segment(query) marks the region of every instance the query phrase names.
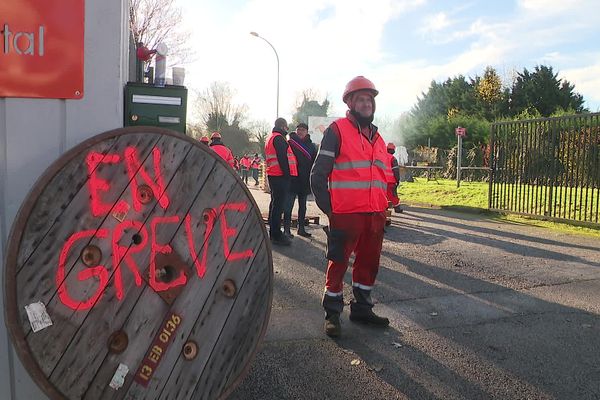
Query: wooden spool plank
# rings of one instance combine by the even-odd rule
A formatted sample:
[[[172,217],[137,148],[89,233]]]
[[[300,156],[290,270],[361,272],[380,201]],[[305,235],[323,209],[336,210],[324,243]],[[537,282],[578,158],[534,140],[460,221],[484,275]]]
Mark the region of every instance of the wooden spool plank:
[[[57,294],[55,285],[55,294],[46,305],[51,314],[59,316],[56,323],[38,334],[27,335],[27,341],[33,354],[44,355],[37,360],[47,377],[52,373],[74,335],[88,315],[89,310],[73,310],[65,306]],[[70,288],[70,295],[76,299],[87,299],[98,289],[98,282],[93,278],[78,283],[78,274],[87,268],[80,260],[80,250],[74,247],[70,254],[66,265],[71,266],[65,280]],[[162,172],[166,183],[172,178],[191,145],[182,143],[178,138],[166,136],[161,138],[154,147],[169,157],[163,157],[162,164]],[[110,237],[104,238],[93,237],[89,243],[98,246],[104,256],[102,262],[109,271],[114,271],[111,255],[113,251]],[[110,233],[121,223],[109,214],[96,230],[103,229]],[[153,208],[143,207],[141,212],[136,212],[132,207],[128,213],[128,217],[140,221],[145,221]],[[57,382],[50,380],[60,389],[70,390],[73,383],[63,377]],[[123,190],[120,197],[111,204],[116,204],[120,200],[128,201],[131,195],[129,190]],[[149,156],[142,165],[142,169],[152,171],[153,157]],[[121,274],[124,283],[134,278],[124,267]],[[112,285],[107,285],[109,296],[114,296],[116,291]],[[142,182],[137,172],[138,182]],[[85,241],[81,241],[82,250]],[[59,254],[59,249],[54,251]],[[106,305],[107,301],[100,304]],[[52,346],[47,345],[52,342]]]
[[[256,306],[260,309],[260,304],[268,303],[272,294],[267,288],[272,280],[271,271],[267,268],[268,262],[268,251],[265,241],[257,254],[252,267],[258,267],[256,272],[251,275],[247,274],[244,278],[244,283],[234,302],[220,313],[210,313],[201,317],[189,337],[204,341],[197,363],[192,366],[180,357],[179,364],[182,369],[178,375],[173,374],[169,383],[172,387],[166,385],[164,393],[169,393],[164,398],[173,399],[181,399],[218,398],[224,389],[215,390],[213,383],[215,375],[223,376],[226,383],[227,371],[219,365],[214,366],[216,360],[233,365],[241,365],[246,354],[242,351],[232,355],[226,350],[238,346],[237,342],[220,346],[221,341],[235,331],[243,337],[247,336],[257,342],[261,333],[259,328],[255,333],[246,329],[250,327],[249,318],[256,324],[263,324],[268,317],[268,310],[263,310],[259,313],[253,313],[247,312],[249,307]],[[220,330],[210,329],[213,325],[224,327]]]
[[[209,346],[219,346],[223,338],[230,338],[227,332],[241,329],[247,333],[247,338],[232,344],[241,347],[228,358],[235,365],[219,383],[211,386],[215,398],[230,390],[243,374],[266,329],[272,298],[272,261],[267,235],[252,197],[235,173],[209,149],[190,139],[168,130],[141,127],[112,131],[82,143],[50,167],[33,189],[16,218],[8,246],[6,290],[7,324],[18,354],[34,379],[51,398],[127,399],[189,397],[193,392],[208,393],[196,381],[200,376],[187,379],[188,387],[179,386],[193,361],[207,365],[212,359],[202,359],[216,353]],[[42,300],[54,324],[34,334],[22,306]],[[157,185],[159,174],[166,187],[162,199],[151,198],[137,209],[132,204],[132,191],[141,184]],[[91,215],[89,182],[95,173],[107,182],[101,197],[109,208],[95,216]],[[84,266],[80,251],[89,244],[95,244],[102,254],[94,269]],[[97,151],[106,162],[99,164],[93,173],[88,173],[86,160],[90,151]],[[131,160],[131,148],[136,149],[139,163],[133,166],[134,182],[121,163],[126,156]],[[182,351],[188,339],[198,344],[198,353],[192,361],[185,360]],[[183,270],[188,282],[165,291],[156,286],[177,278]],[[119,331],[128,338],[118,351],[109,351],[109,340]],[[163,271],[174,270],[172,278],[151,279],[154,263]],[[130,369],[122,382],[114,375],[121,363]],[[227,280],[236,281],[237,295],[228,298]],[[139,378],[145,376],[150,361],[158,364],[145,382]],[[202,275],[196,265],[205,255],[207,263]],[[56,274],[60,258],[64,261],[64,278]],[[114,213],[123,201],[130,205],[127,212]],[[117,296],[117,281],[121,282],[122,297]],[[65,300],[64,293],[71,294],[76,303]],[[122,227],[125,232],[113,241],[113,237]],[[90,298],[97,294],[87,305],[77,303]],[[69,288],[68,292],[56,290],[64,284]],[[102,276],[102,281],[90,274],[89,270]],[[70,250],[67,239],[76,237]],[[263,283],[262,291],[255,289],[258,281]],[[205,210],[210,217],[207,223],[203,218]],[[48,218],[43,223],[30,218]],[[136,270],[142,279],[135,281]],[[113,251],[122,249],[113,259]]]
[[[223,286],[225,281],[229,279],[236,283],[238,290],[242,288],[251,268],[263,268],[258,262],[264,259],[267,250],[256,235],[252,235],[252,228],[256,227],[257,219],[252,216],[244,220],[244,227],[239,227],[243,234],[239,236],[234,244],[234,251],[240,251],[250,248],[255,249],[252,258],[238,261],[219,271],[219,275],[206,303],[212,306],[204,308],[196,319],[191,322],[191,333],[183,341],[191,340],[199,344],[198,355],[193,361],[188,361],[180,354],[171,361],[171,367],[158,370],[157,374],[168,372],[169,376],[165,379],[157,379],[143,399],[162,398],[179,398],[186,393],[190,395],[193,391],[195,382],[187,378],[189,373],[200,369],[205,358],[209,356],[214,337],[218,336],[220,330],[213,328],[223,324],[234,304],[243,300],[239,291],[233,299],[228,298],[223,295]]]
[[[235,187],[235,179],[227,170],[217,170],[212,172],[204,182],[202,187],[199,193],[196,197],[192,196],[189,200],[194,202],[193,206],[189,210],[185,209],[186,213],[192,216],[192,220],[196,225],[193,226],[194,238],[202,240],[204,236],[205,226],[202,222],[202,214],[206,208],[215,208],[226,201]],[[110,380],[114,371],[117,367],[119,362],[116,357],[110,357],[101,367],[101,371],[96,377],[91,385],[90,392],[86,393],[86,398],[98,398],[101,393],[107,390],[107,383],[106,379]],[[188,265],[193,265],[194,261],[190,256],[185,234],[184,235],[185,227],[182,223],[178,228],[176,233],[169,239],[164,241],[173,247],[173,251],[181,256]],[[201,293],[195,292],[192,300],[188,306],[192,307],[196,304],[200,304],[204,301]],[[220,243],[216,237],[211,237],[214,241],[211,248],[215,255],[221,253]],[[203,249],[202,242],[200,242],[196,249]],[[135,318],[135,309],[128,319]],[[214,263],[209,259],[210,265]],[[206,282],[206,276],[202,281]],[[131,329],[137,329],[134,325]],[[178,299],[179,300],[183,294],[183,292]],[[159,318],[158,323],[162,322]],[[178,246],[176,243],[182,243]]]
[[[184,332],[192,313],[199,312],[206,300],[206,289],[212,286],[214,272],[222,268],[223,260],[222,242],[219,235],[220,227],[217,221],[212,230],[213,234],[209,236],[208,241],[205,242],[205,234],[207,230],[207,226],[203,220],[204,211],[212,209],[218,210],[219,206],[235,199],[239,199],[242,194],[239,187],[235,187],[235,176],[228,174],[214,174],[210,176],[201,192],[188,213],[192,216],[191,223],[195,250],[197,255],[202,255],[206,249],[207,269],[203,278],[191,281],[186,289],[178,298],[170,311],[177,312],[181,315],[185,312],[187,317],[183,319],[182,326]],[[183,255],[186,263],[193,266],[197,258],[191,256],[187,242],[183,235],[176,235],[171,244],[175,252]],[[168,357],[173,353],[169,351],[161,361],[161,364],[168,364]],[[132,380],[128,378],[122,391],[123,396]],[[215,217],[219,219],[221,213],[215,213]],[[108,396],[106,388],[102,397]],[[228,227],[232,222],[228,220]],[[171,346],[177,348],[178,344]]]
[[[197,253],[201,256],[206,246],[208,259],[206,273],[202,279],[191,283],[172,306],[172,311],[183,317],[182,330],[188,332],[193,326],[201,311],[209,308],[214,311],[214,307],[209,299],[212,291],[216,290],[220,287],[219,278],[226,265],[226,260],[223,253],[221,234],[210,235],[208,242],[203,245],[204,237],[195,234],[196,249],[202,249]],[[164,384],[163,379],[171,374],[172,367],[180,355],[174,351],[165,355],[157,369],[148,388],[142,388],[134,382],[129,392],[140,392],[139,398],[158,398]],[[237,230],[243,234],[248,230],[253,231],[250,226],[244,226],[245,222],[251,219],[253,209],[248,208],[245,212],[237,212],[227,211],[227,227]],[[243,272],[248,270],[244,266],[250,259],[227,263],[227,269],[239,269]],[[228,203],[237,202],[242,198],[242,189],[237,186],[228,199]],[[184,336],[178,336],[173,343],[174,347],[181,349],[188,337]],[[175,249],[184,249],[188,246],[181,240],[172,242]],[[223,228],[220,216],[213,229],[219,231]],[[195,208],[199,211],[205,209],[206,205],[199,202]],[[231,238],[229,243],[237,243],[238,238]],[[204,307],[196,306],[203,303]],[[253,234],[258,238],[262,236]],[[196,343],[202,344],[202,340]],[[237,251],[232,247],[233,252]],[[197,213],[192,211],[192,215]]]
[[[17,285],[15,289],[19,292],[18,303],[19,314],[23,330],[27,336],[31,329],[24,307],[34,302],[40,301],[47,305],[56,292],[55,276],[61,247],[75,231],[98,229],[104,219],[93,217],[89,211],[89,190],[87,185],[82,188],[45,237],[23,266],[21,266],[17,278]],[[120,137],[114,148],[115,152],[123,152],[127,146],[137,146],[140,157],[148,155],[159,137],[138,134]],[[110,181],[114,190],[109,193],[103,193],[105,203],[114,204],[126,189],[129,182],[128,179],[119,179],[123,173],[122,169],[112,168],[105,168],[101,175],[103,180]],[[80,241],[73,247],[69,261],[66,265],[72,265],[86,243]],[[53,314],[60,318],[69,318],[72,310],[64,309],[62,314]],[[48,186],[47,191],[54,191],[55,187]],[[30,240],[24,237],[23,241],[26,245]],[[107,217],[110,221],[115,218]],[[99,171],[103,168],[99,167]]]
[[[63,392],[74,398],[80,398],[87,390],[99,367],[108,352],[107,346],[108,336],[122,327],[137,303],[145,304],[147,296],[140,300],[141,293],[150,290],[154,296],[160,297],[145,284],[141,286],[136,285],[132,274],[126,269],[122,260],[120,264],[123,274],[123,289],[127,296],[121,301],[102,302],[93,308],[80,327],[66,350],[64,355],[52,373],[50,380],[58,387],[64,387]],[[196,148],[190,150],[185,159],[177,168],[174,176],[168,184],[166,189],[167,193],[181,193],[184,188],[193,187],[198,181],[204,182],[213,170],[214,159],[199,154],[202,150]],[[164,210],[155,202],[149,204],[145,207],[152,206],[151,211],[148,215],[164,217],[170,215],[186,215],[196,195],[192,193],[188,196],[172,196],[168,210]],[[176,234],[183,234],[183,218],[180,218],[178,223],[161,225],[157,231],[159,243],[169,243]],[[147,267],[150,261],[150,250],[147,245],[143,250],[132,255],[140,269],[142,277],[147,277]],[[69,368],[81,368],[87,371],[86,376],[81,376],[73,382],[63,378]],[[81,338],[94,337],[94,332],[102,332],[99,338],[88,343],[80,343]],[[137,230],[132,230],[123,240],[124,244],[132,243],[131,237]],[[110,284],[105,291],[107,296],[114,296],[114,288]],[[136,332],[131,330],[130,334],[137,339]],[[155,322],[160,325],[161,321],[159,317]],[[148,225],[148,217],[144,222]]]
[[[66,166],[50,179],[48,186],[56,189],[45,191],[37,199],[35,211],[28,220],[23,235],[27,240],[22,243],[20,251],[18,264],[22,266],[55,224],[60,216],[69,206],[76,196],[83,188],[87,181],[87,176],[78,172],[83,170],[87,170],[86,157],[87,153],[80,153]],[[99,142],[93,146],[93,150],[99,153],[109,153],[117,141],[117,137],[108,140]],[[96,167],[91,170],[95,171]]]

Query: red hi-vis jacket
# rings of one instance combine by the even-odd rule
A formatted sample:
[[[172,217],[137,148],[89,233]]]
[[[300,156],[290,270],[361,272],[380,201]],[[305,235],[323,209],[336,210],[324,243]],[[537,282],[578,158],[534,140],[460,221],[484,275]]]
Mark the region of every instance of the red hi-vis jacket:
[[[375,131],[373,143],[369,142],[355,125],[347,117],[335,121],[340,134],[340,148],[339,153],[334,162],[334,166],[329,178],[329,188],[333,213],[355,213],[382,212],[386,210],[388,203],[386,192],[387,188],[386,170],[391,170],[391,166],[387,166],[389,162],[386,146],[379,133]]]
[[[394,184],[398,183],[397,182],[394,174],[393,167],[393,162],[395,158],[394,155],[386,152],[388,157],[386,173],[386,177],[387,183]]]
[[[234,158],[232,153],[231,150],[224,145],[218,144],[219,145],[214,145],[210,147],[216,153],[222,158],[233,168],[234,168],[235,164]]]
[[[246,169],[250,169],[251,164],[251,160],[247,157],[242,157],[240,161],[240,164]]]
[[[279,135],[283,137],[280,133],[274,131],[268,136],[265,148],[266,158],[266,164],[267,166],[266,171],[267,175],[272,176],[283,176],[283,170],[282,170],[278,160],[276,150],[273,142],[276,136]],[[288,144],[287,149],[287,158],[289,166],[290,174],[292,176],[298,176],[297,163],[296,158]]]

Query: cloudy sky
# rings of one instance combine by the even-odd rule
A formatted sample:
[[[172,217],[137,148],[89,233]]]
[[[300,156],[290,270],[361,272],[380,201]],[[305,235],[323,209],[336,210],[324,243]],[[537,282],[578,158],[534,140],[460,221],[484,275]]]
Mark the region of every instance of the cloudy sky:
[[[263,41],[248,34],[253,30],[270,41],[279,53],[281,73],[280,115],[291,117],[297,97],[305,89],[311,88],[332,99],[333,115],[341,115],[346,110],[340,98],[346,81],[357,75],[364,75],[374,81],[380,91],[377,106],[377,115],[393,118],[410,109],[421,92],[426,90],[432,80],[442,80],[450,76],[482,74],[486,65],[493,65],[503,78],[509,80],[515,71],[541,64],[552,65],[559,75],[574,83],[591,111],[600,111],[600,2],[596,0],[518,0],[508,1],[472,0],[302,0],[177,0],[185,13],[183,23],[191,33],[190,39],[196,51],[197,61],[187,67],[186,80],[187,87],[201,89],[213,81],[228,81],[236,91],[236,101],[247,104],[251,118],[273,121],[276,111],[276,61],[272,49]]]

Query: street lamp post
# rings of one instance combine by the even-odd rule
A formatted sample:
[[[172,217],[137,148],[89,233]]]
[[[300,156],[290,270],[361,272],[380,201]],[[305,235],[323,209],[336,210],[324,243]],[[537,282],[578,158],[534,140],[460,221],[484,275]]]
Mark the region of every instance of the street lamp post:
[[[277,109],[276,118],[280,117],[279,116],[279,78],[280,80],[279,73],[280,75],[279,57],[277,52],[275,48],[268,40],[261,36],[256,32],[250,32],[250,34],[265,41],[273,50],[275,54],[277,62]]]

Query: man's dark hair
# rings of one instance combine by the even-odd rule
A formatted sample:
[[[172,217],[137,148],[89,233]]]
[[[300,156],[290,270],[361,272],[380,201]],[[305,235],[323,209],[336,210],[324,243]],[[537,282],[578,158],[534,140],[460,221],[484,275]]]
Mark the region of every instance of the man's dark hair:
[[[287,126],[288,125],[286,120],[283,118],[277,118],[275,121],[274,127],[278,129],[285,129]]]
[[[308,125],[304,123],[299,123],[296,128],[297,129],[303,128],[307,130],[308,130]]]

